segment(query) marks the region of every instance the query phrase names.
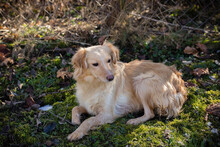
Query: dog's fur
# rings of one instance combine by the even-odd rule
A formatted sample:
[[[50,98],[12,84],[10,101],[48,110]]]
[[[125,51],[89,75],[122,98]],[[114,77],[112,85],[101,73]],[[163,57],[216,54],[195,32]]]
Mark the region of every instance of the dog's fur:
[[[142,123],[154,117],[156,113],[162,116],[172,117],[176,117],[181,110],[183,104],[187,98],[187,93],[180,73],[173,67],[169,67],[163,64],[144,60],[140,61],[136,60],[129,63],[125,63],[119,62],[119,51],[115,46],[108,42],[107,42],[102,45],[79,49],[72,59],[72,63],[74,67],[74,79],[77,81],[76,86],[76,95],[80,106],[73,107],[72,112],[72,123],[76,124],[80,124],[80,115],[83,113],[88,113],[94,116],[87,119],[72,133],[68,137],[69,140],[77,140],[83,137],[92,128],[107,123],[111,123],[117,118],[130,113],[142,110],[144,110],[144,115],[138,118],[131,119],[126,123],[136,125]]]

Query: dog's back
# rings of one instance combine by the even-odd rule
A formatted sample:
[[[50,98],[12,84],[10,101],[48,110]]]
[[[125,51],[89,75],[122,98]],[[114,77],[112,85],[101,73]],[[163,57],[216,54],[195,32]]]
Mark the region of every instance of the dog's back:
[[[158,113],[160,115],[167,116],[168,118],[172,117],[176,117],[181,110],[181,108],[186,99],[186,92],[183,80],[182,81],[181,75],[182,74],[177,71],[176,71],[175,67],[170,67],[160,63],[154,63],[150,61],[140,61],[136,60],[126,64],[125,72],[129,75],[129,77],[133,79],[133,86],[135,90],[136,94],[136,95],[141,101],[144,107],[148,107],[149,114],[152,114],[152,118],[154,116],[154,112]]]

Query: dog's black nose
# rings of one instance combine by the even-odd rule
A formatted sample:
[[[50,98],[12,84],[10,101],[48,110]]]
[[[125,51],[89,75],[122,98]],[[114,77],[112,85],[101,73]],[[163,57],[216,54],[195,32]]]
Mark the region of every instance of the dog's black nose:
[[[109,75],[105,78],[109,81],[111,81],[115,78],[114,77],[113,75]]]

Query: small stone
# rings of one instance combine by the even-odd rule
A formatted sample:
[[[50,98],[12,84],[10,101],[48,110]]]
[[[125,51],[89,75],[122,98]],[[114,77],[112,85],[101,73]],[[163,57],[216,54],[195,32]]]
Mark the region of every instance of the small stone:
[[[218,130],[215,128],[214,127],[211,131],[212,133],[217,134],[218,134]]]
[[[206,124],[210,127],[212,124],[213,123],[209,122]]]
[[[182,61],[182,63],[187,65],[192,63],[192,61],[184,61],[186,60]]]

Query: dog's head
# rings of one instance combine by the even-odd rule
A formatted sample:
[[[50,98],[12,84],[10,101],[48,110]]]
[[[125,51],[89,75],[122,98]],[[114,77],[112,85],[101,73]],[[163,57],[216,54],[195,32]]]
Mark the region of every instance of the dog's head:
[[[91,81],[95,79],[98,79],[103,82],[109,82],[113,80],[115,80],[114,79],[116,64],[119,59],[119,51],[117,47],[108,42],[106,42],[102,45],[93,46],[86,48],[80,48],[77,52],[72,58],[72,62],[74,69],[74,79],[79,80],[77,79],[82,79],[87,81]]]

